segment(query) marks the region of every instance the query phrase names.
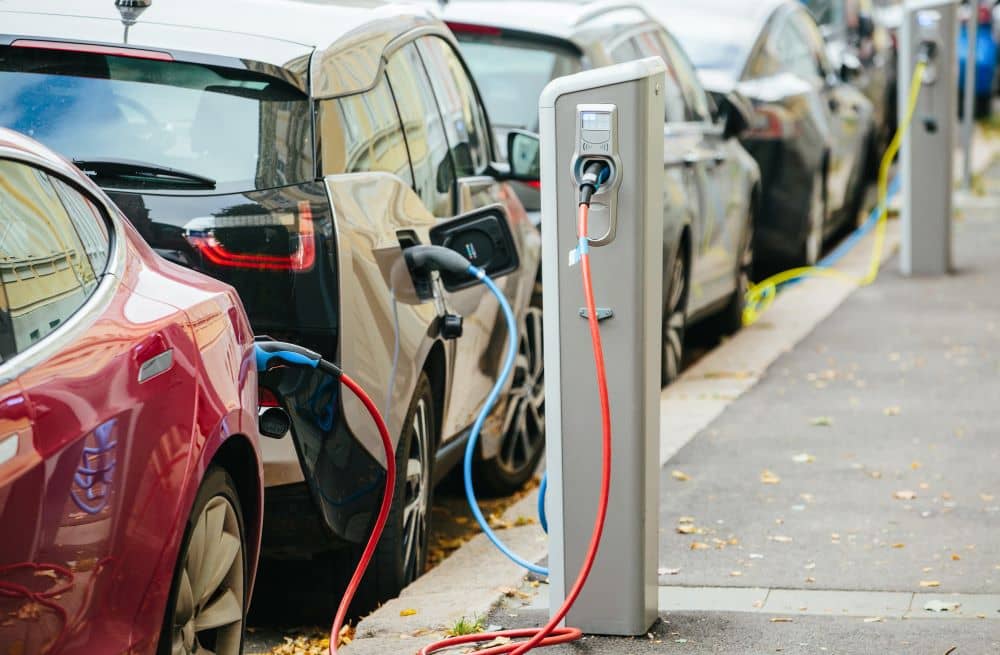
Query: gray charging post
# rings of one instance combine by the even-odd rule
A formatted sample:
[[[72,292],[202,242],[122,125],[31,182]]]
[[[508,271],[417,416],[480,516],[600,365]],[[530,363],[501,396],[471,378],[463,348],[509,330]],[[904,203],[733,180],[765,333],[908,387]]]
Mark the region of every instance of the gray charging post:
[[[952,263],[952,241],[951,237],[955,128],[957,112],[957,0],[906,0],[899,52],[898,100],[901,119],[907,107],[913,70],[931,45],[933,54],[924,77],[924,83],[910,130],[903,142],[901,152],[902,200],[901,270],[904,275],[944,275],[951,271]],[[975,27],[970,34],[975,38]]]
[[[602,466],[601,417],[580,269],[567,260],[576,247],[579,176],[586,161],[602,159],[612,166],[612,176],[593,198],[590,215],[591,265],[609,380],[613,443],[611,497],[603,541],[588,584],[565,622],[590,634],[643,635],[657,618],[660,347],[662,313],[663,171],[664,63],[657,57],[560,78],[547,85],[540,99],[545,374],[546,378],[550,601],[553,613],[564,601],[583,562],[597,511]]]

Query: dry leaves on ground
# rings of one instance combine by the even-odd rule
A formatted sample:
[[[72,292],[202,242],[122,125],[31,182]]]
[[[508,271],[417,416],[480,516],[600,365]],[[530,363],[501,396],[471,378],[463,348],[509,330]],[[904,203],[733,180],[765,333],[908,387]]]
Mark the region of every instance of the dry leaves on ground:
[[[683,482],[689,481],[692,478],[685,473],[679,470],[673,470],[671,474],[672,478],[675,480]]]
[[[775,485],[780,484],[781,478],[771,471],[766,469],[760,473],[760,480],[763,484],[770,485]]]
[[[916,493],[911,490],[899,490],[894,493],[893,497],[898,500],[913,500],[917,498]]]
[[[936,588],[940,586],[940,582],[936,580],[924,580],[919,582],[919,586],[922,588]]]

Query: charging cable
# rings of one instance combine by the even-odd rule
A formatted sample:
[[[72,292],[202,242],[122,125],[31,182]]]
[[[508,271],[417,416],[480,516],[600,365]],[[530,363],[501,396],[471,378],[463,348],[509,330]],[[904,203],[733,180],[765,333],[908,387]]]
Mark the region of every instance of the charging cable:
[[[384,450],[386,471],[384,496],[373,529],[357,567],[348,585],[337,611],[331,630],[329,655],[337,655],[337,646],[349,606],[353,600],[373,556],[388,519],[391,508],[396,477],[395,449],[387,426],[375,403],[362,387],[336,365],[323,359],[319,354],[296,345],[269,340],[261,338],[255,341],[257,372],[265,372],[282,367],[311,368],[331,375],[351,391],[364,406],[378,430]]]
[[[924,44],[914,70],[907,107],[903,119],[881,161],[878,179],[878,206],[866,223],[847,239],[852,243],[875,227],[875,235],[872,253],[867,273],[864,277],[858,278],[830,267],[845,253],[840,248],[816,266],[794,268],[774,275],[751,287],[747,293],[747,300],[743,316],[744,326],[752,326],[771,305],[781,290],[810,277],[824,277],[844,280],[864,287],[874,283],[879,275],[884,247],[888,212],[887,208],[890,192],[889,173],[904,138],[910,129],[924,82],[925,72],[934,55],[933,44],[929,42]]]
[[[419,655],[429,655],[450,648],[499,640],[508,642],[500,645],[477,650],[478,655],[523,655],[537,647],[551,646],[576,641],[583,636],[579,629],[559,626],[583,590],[593,566],[602,538],[609,502],[611,475],[611,420],[609,394],[600,328],[596,308],[590,264],[588,222],[591,198],[611,172],[601,172],[608,167],[602,162],[593,162],[586,167],[580,188],[580,202],[578,212],[578,253],[581,267],[588,322],[594,357],[601,412],[603,457],[600,496],[592,535],[584,561],[575,581],[561,606],[541,629],[512,630],[456,636],[428,645],[419,651]],[[513,639],[523,639],[527,641],[509,642]],[[586,177],[592,171],[594,178]]]

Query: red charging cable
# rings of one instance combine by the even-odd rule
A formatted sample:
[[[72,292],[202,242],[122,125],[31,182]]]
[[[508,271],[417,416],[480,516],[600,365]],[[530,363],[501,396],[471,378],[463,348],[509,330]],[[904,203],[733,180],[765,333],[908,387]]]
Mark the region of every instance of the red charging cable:
[[[371,535],[339,606],[331,630],[329,651],[330,655],[338,655],[337,647],[347,612],[373,556],[389,516],[392,503],[396,477],[395,450],[386,423],[373,400],[355,381],[345,374],[340,374],[340,380],[362,403],[377,426],[385,452],[386,466],[385,490],[380,510]]]
[[[540,629],[510,630],[453,637],[428,645],[419,651],[419,655],[429,655],[448,648],[468,644],[488,642],[501,638],[528,640],[475,651],[479,655],[522,655],[536,648],[572,642],[583,636],[579,629],[559,626],[581,593],[592,569],[601,541],[608,507],[611,477],[611,421],[609,396],[602,342],[596,310],[587,243],[589,204],[580,203],[578,217],[578,235],[581,245],[579,250],[585,296],[601,406],[603,459],[600,499],[590,544],[578,577],[562,605],[545,626]]]

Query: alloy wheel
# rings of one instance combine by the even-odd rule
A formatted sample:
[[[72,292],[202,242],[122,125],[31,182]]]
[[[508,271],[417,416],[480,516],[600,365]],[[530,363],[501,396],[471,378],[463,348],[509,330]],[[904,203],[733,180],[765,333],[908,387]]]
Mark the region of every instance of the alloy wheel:
[[[661,367],[661,380],[664,386],[670,384],[679,376],[683,360],[686,325],[686,271],[684,258],[680,254],[675,259],[671,274],[668,300],[664,316],[662,346]]]
[[[228,499],[220,495],[210,499],[194,524],[180,576],[172,623],[171,655],[238,655],[241,650],[244,610],[244,555],[239,520],[234,507]]]
[[[545,410],[542,308],[532,305],[528,309],[524,319],[506,415],[504,434],[497,457],[497,464],[507,475],[516,476],[522,473],[525,467],[536,461],[536,456],[545,443]]]
[[[428,401],[424,398],[420,398],[415,406],[410,427],[412,431],[405,468],[403,516],[403,568],[405,585],[411,582],[421,575],[428,542],[428,513],[430,509],[430,442],[431,428]]]

